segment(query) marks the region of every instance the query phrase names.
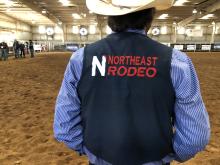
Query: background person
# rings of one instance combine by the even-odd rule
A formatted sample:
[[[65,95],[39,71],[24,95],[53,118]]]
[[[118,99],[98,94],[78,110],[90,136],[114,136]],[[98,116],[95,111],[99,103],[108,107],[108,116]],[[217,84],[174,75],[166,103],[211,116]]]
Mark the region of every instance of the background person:
[[[87,5],[90,11],[99,14],[108,16],[108,25],[115,32],[103,39],[78,50],[71,58],[66,70],[61,88],[57,99],[54,124],[54,133],[57,140],[64,143],[70,148],[82,154],[86,154],[90,160],[90,164],[101,165],[161,165],[168,164],[174,159],[180,162],[186,161],[194,157],[198,152],[202,151],[209,142],[210,132],[209,118],[201,96],[198,78],[191,60],[183,53],[161,44],[153,40],[146,36],[153,20],[155,9],[165,9],[171,6],[173,0],[155,0],[150,2],[149,0],[137,1],[117,1],[87,0]],[[135,67],[136,71],[135,77],[131,77],[123,73],[127,70]],[[123,60],[120,65],[121,72],[115,70],[120,66],[111,57],[118,57]],[[156,71],[153,76],[149,73],[145,73],[146,68]],[[124,62],[130,56],[135,60]]]
[[[29,49],[31,54],[31,58],[34,58],[34,45],[32,40],[29,40]]]
[[[5,56],[5,60],[8,60],[9,50],[8,44],[5,42],[4,41],[4,46]]]
[[[19,42],[16,40],[14,40],[13,47],[15,58],[19,58],[19,48],[20,50]]]
[[[3,54],[3,42],[0,42],[0,58],[1,56],[0,60],[2,60]]]
[[[22,57],[25,58],[25,46],[22,42],[20,45],[20,55],[21,59]]]
[[[8,59],[8,46],[6,42],[2,42],[1,45],[1,59],[5,61]]]
[[[27,42],[25,42],[26,54],[29,54],[29,43]]]

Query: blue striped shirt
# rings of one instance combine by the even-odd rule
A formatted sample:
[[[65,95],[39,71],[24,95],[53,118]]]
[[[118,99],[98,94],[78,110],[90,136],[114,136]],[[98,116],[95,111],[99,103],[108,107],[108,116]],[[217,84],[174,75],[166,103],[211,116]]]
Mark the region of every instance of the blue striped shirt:
[[[176,117],[174,125],[175,131],[173,141],[173,146],[175,153],[169,155],[160,161],[148,163],[144,165],[162,165],[162,163],[168,163],[175,159],[180,162],[183,162],[188,160],[195,156],[198,152],[202,151],[209,142],[210,134],[210,127],[209,118],[201,96],[200,88],[198,78],[194,67],[189,57],[184,53],[174,49],[173,51],[171,63],[171,75],[172,81],[176,94],[175,113]],[[63,81],[57,100],[55,109],[54,132],[55,137],[58,141],[63,142],[70,148],[82,154],[86,154],[91,163],[98,165],[110,165],[109,163],[93,155],[83,144],[83,138],[80,111],[80,101],[77,94],[77,86],[81,76],[83,64],[83,57],[84,49],[82,48],[77,51],[71,58],[65,72]]]

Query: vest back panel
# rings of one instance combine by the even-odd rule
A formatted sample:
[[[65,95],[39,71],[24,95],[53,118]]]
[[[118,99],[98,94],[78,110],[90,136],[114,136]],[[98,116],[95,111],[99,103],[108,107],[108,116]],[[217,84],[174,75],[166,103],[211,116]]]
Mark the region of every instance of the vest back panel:
[[[175,101],[175,93],[172,84],[170,74],[170,70],[172,53],[172,49],[156,42],[141,34],[125,32],[126,33],[115,33],[110,35],[106,38],[86,47],[84,51],[84,58],[82,75],[78,87],[78,94],[81,101],[81,112],[83,128],[84,144],[93,154],[102,159],[115,165],[140,165],[147,162],[156,161],[160,160],[173,151],[172,146],[172,138],[173,134],[172,125],[172,117]]]

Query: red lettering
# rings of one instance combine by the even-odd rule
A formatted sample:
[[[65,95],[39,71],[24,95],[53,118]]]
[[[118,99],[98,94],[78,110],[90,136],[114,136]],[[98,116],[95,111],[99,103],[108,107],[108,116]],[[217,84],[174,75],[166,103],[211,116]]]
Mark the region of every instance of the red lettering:
[[[125,57],[124,56],[120,56],[120,65],[124,65],[125,63]]]
[[[135,57],[136,56],[130,56],[130,65],[135,65],[136,60]]]
[[[153,61],[153,66],[157,65],[156,64],[156,60],[158,60],[158,57],[152,57]]]
[[[144,55],[141,60],[141,65],[146,65],[146,61]]]
[[[124,66],[120,66],[118,69],[118,70],[117,74],[121,77],[125,76],[127,73],[127,68]]]
[[[106,56],[107,60],[107,63],[110,65],[107,70],[109,76],[118,76],[122,77],[126,76],[131,77],[143,77],[152,78],[156,77],[158,71],[157,70],[156,66],[158,59],[158,57],[154,57],[136,56],[112,56],[108,55],[110,56]]]
[[[132,77],[136,75],[137,74],[137,70],[136,67],[129,67],[128,70],[127,76]]]
[[[144,77],[145,76],[144,71],[147,69],[144,67],[139,67],[138,70],[137,76],[142,77]]]
[[[126,65],[129,65],[129,60],[130,56],[125,56],[126,60]]]
[[[107,56],[107,61],[109,65],[113,65],[114,63],[113,58],[114,60],[113,56]]]
[[[151,66],[152,64],[151,57],[147,57],[147,66]]]
[[[112,76],[116,76],[117,68],[116,66],[109,66],[108,71],[108,75]]]
[[[139,65],[137,66],[141,65],[141,58],[142,57],[138,56],[136,58],[136,65]]]
[[[114,56],[114,64],[117,65],[119,64],[119,59],[120,61],[119,56]]]
[[[148,67],[150,68],[147,68],[146,72],[146,76],[150,78],[154,78],[155,77],[157,73],[157,69],[153,67]]]

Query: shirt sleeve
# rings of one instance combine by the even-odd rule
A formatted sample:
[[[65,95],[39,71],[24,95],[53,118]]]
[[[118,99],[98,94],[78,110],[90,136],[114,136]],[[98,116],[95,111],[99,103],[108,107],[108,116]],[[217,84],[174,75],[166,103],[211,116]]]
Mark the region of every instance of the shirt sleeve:
[[[70,148],[80,153],[81,154],[83,154],[83,149],[82,142],[83,144],[82,130],[80,112],[80,104],[81,104],[77,94],[77,86],[81,76],[83,61],[83,55],[84,49],[79,49],[71,58],[67,66],[61,88],[58,95],[55,108],[54,127],[54,135],[57,140],[61,142],[63,142]]]
[[[175,119],[174,126],[175,132],[174,136],[173,143],[174,150],[176,155],[175,156],[177,161],[182,162],[186,161],[194,157],[197,153],[201,151],[205,148],[209,141],[210,135],[210,126],[208,114],[205,107],[201,94],[200,89],[198,78],[194,67],[190,58],[180,51],[174,50],[173,55],[171,66],[171,72],[172,82],[175,89],[176,94],[175,113]]]

